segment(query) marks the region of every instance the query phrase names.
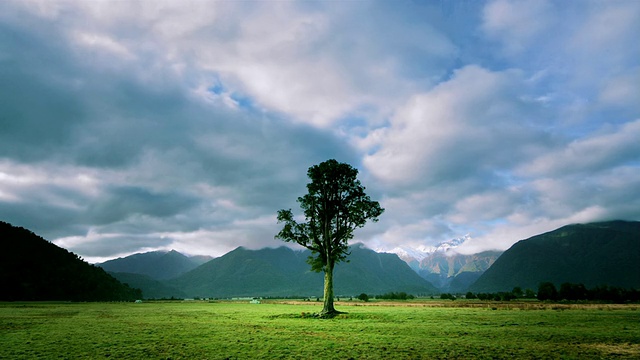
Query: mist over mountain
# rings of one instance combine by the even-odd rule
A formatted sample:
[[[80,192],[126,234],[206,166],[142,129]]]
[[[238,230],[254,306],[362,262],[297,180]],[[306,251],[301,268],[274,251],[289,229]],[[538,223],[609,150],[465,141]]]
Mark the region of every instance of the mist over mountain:
[[[135,254],[123,258],[119,258],[96,264],[109,272],[118,273],[128,273],[145,275],[153,279],[160,280],[164,280],[174,278],[187,272],[212,259],[210,256],[202,256],[188,257],[174,250],[169,251],[157,251]]]
[[[189,296],[208,297],[261,296],[323,296],[323,274],[312,272],[306,261],[310,251],[296,251],[286,247],[251,250],[240,247],[168,282],[173,286],[181,290]],[[394,254],[379,254],[359,244],[350,247],[349,262],[337,263],[334,274],[334,286],[336,295],[356,295],[361,293],[380,294],[393,291],[397,292],[402,291],[414,294],[434,294],[439,292],[429,283],[420,277]]]
[[[558,286],[565,282],[583,284],[588,288],[603,285],[640,289],[640,221],[611,221],[596,223],[568,225],[550,232],[519,241],[501,255],[495,262],[469,289],[474,292],[486,292],[509,291],[515,287],[536,289],[541,282],[551,282]]]
[[[19,300],[38,301],[60,300],[65,301],[118,301],[139,299],[142,295],[140,290],[131,288],[121,283],[102,269],[84,261],[77,255],[57,246],[28,230],[0,221],[0,241],[2,248],[0,255],[0,300],[19,301]]]
[[[421,246],[414,248],[405,246],[401,246],[388,250],[379,249],[376,251],[381,252],[392,253],[396,254],[404,261],[408,263],[417,273],[420,269],[420,264],[422,260],[433,255],[435,253],[447,253],[451,255],[454,253],[450,250],[454,250],[468,240],[470,236],[463,236],[465,237],[453,239],[439,243],[435,246]]]

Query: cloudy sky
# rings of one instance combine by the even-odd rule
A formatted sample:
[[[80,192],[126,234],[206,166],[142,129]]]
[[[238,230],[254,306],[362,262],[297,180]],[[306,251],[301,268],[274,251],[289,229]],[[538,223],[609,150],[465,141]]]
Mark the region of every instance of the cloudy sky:
[[[640,2],[635,0],[589,1],[150,1],[48,1],[5,0],[0,2],[0,220],[27,228],[90,261],[100,261],[137,252],[164,249],[218,256],[240,245],[252,248],[281,245],[273,238],[280,228],[275,219],[278,208],[298,209],[295,199],[305,193],[307,168],[331,157],[356,167],[369,194],[387,209],[379,221],[356,232],[356,239],[375,249],[424,246],[467,235],[471,237],[461,252],[508,248],[514,242],[570,223],[617,219],[640,220]]]

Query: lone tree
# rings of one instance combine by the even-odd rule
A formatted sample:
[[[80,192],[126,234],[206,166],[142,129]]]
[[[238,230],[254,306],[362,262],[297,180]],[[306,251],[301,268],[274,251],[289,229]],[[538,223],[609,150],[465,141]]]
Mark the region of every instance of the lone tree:
[[[286,242],[294,242],[310,250],[312,254],[307,261],[315,272],[324,272],[324,305],[320,316],[330,316],[338,313],[334,307],[333,272],[335,264],[346,259],[349,254],[348,249],[348,241],[352,239],[355,228],[362,228],[367,220],[377,221],[384,210],[377,201],[372,201],[369,196],[364,193],[365,189],[357,178],[358,170],[347,164],[331,159],[314,166],[310,167],[307,174],[311,181],[307,185],[308,193],[297,200],[304,213],[305,223],[297,223],[291,210],[278,210],[278,223],[284,223],[284,227],[275,237]]]

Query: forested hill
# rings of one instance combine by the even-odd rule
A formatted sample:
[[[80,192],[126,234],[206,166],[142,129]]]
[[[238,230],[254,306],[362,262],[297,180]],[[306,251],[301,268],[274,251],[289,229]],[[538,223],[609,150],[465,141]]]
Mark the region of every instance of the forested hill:
[[[297,251],[284,247],[273,249],[250,250],[240,247],[220,257],[214,259],[183,275],[167,283],[181,290],[189,296],[210,297],[255,296],[323,296],[323,275],[311,271],[306,259],[310,255],[310,251]],[[418,275],[404,262],[394,254],[380,254],[357,244],[350,247],[349,262],[343,262],[336,265],[334,279],[335,291],[337,295],[356,295],[361,293],[380,294],[394,291],[415,294],[435,294],[439,291]]]
[[[81,259],[77,255],[57,246],[28,230],[0,221],[0,243],[2,247],[0,254],[0,300],[7,301],[18,301],[22,300],[33,301],[55,300],[68,301],[121,301],[138,299],[142,297],[141,291],[124,285],[100,268],[89,264]]]
[[[564,283],[583,284],[588,287],[604,285],[640,289],[640,221],[611,221],[597,223],[568,225],[550,232],[519,241],[501,255],[495,262],[469,289],[474,292],[486,292],[509,291],[515,287],[536,289],[541,282],[550,282],[558,286]]]

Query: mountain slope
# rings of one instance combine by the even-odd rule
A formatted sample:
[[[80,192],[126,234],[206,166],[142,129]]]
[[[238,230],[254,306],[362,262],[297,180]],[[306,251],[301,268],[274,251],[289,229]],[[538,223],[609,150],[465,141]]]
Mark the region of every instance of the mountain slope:
[[[215,297],[252,296],[257,294],[265,296],[275,296],[288,289],[292,289],[293,283],[293,278],[299,276],[300,264],[304,263],[304,258],[299,258],[294,251],[284,247],[276,249],[249,250],[240,247],[218,258],[212,260],[168,283],[180,289],[190,297]]]
[[[219,258],[214,259],[168,283],[179,288],[189,296],[208,297],[265,296],[322,296],[323,288],[323,275],[311,271],[306,259],[311,253],[307,251],[295,251],[286,247],[272,249],[250,250],[240,247]],[[364,292],[375,294],[393,291],[403,291],[413,293],[437,293],[436,289],[414,272],[394,254],[379,254],[356,244],[351,247],[350,262],[336,264],[334,280],[335,292],[341,295],[354,295]]]
[[[469,289],[474,292],[508,291],[515,287],[536,289],[540,282],[550,281],[558,286],[564,282],[581,283],[588,287],[606,285],[630,288],[640,288],[640,228],[640,222],[612,221],[608,222],[569,225],[550,232],[519,241],[504,253]]]
[[[125,257],[107,261],[103,263],[95,264],[109,272],[118,273],[129,273],[146,275],[153,279],[162,280],[174,278],[187,272],[202,264],[207,258],[200,257],[190,258],[174,250],[168,252],[164,251],[158,251],[136,254]]]
[[[124,285],[100,268],[89,264],[82,260],[76,255],[49,242],[26,229],[13,226],[4,222],[0,222],[0,243],[2,247],[0,254],[0,300],[16,301],[21,300],[35,301],[52,300],[79,301],[112,301],[133,300],[141,297],[141,291]]]
[[[109,272],[109,274],[124,284],[127,284],[128,286],[142,290],[142,295],[144,299],[169,299],[173,297],[178,298],[185,298],[186,296],[183,292],[169,285],[162,281],[153,279],[146,275],[130,273],[117,273]]]
[[[434,294],[439,292],[433,285],[423,279],[395,254],[379,253],[369,249],[360,244],[356,244],[350,247],[351,254],[348,258],[351,262],[337,264],[335,271],[334,282],[336,294],[357,294],[361,293],[378,294],[394,291],[402,291],[413,294]]]

